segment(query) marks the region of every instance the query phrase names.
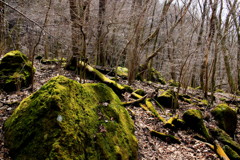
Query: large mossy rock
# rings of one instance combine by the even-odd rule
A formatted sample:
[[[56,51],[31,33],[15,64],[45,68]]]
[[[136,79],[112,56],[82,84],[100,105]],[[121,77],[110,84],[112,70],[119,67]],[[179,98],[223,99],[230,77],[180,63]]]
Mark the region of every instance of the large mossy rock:
[[[59,76],[53,78],[48,82],[39,90],[32,95],[22,101],[16,109],[11,117],[7,119],[4,125],[5,144],[10,150],[10,155],[16,160],[57,160],[132,160],[137,158],[137,141],[134,135],[134,125],[126,109],[121,105],[121,101],[111,88],[106,85],[101,83],[95,84],[80,84],[63,76]]]
[[[24,54],[19,51],[15,50],[17,51],[12,51],[6,54],[5,54],[0,63],[0,86],[3,90],[8,92],[15,91],[21,88],[27,87],[31,84],[33,73],[32,64]]]
[[[220,104],[216,106],[211,112],[214,117],[214,119],[218,122],[218,126],[225,131],[230,135],[233,136],[236,129],[237,123],[237,115],[236,111],[235,111],[226,104]]]
[[[178,108],[179,106],[178,101],[176,97],[176,93],[172,90],[168,89],[170,90],[165,91],[162,93],[156,96],[155,98],[158,102],[158,103],[167,108]]]
[[[203,116],[201,112],[201,111],[194,109],[190,109],[185,112],[184,111],[183,117],[183,121],[184,119],[185,123],[187,126],[188,127],[194,130],[203,136],[208,140],[210,140],[211,137],[208,130],[205,125],[203,120]]]

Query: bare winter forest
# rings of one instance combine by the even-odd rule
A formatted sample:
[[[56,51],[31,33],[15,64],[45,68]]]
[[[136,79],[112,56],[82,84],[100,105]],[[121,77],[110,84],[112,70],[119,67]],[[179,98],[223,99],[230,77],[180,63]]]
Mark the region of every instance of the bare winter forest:
[[[129,75],[128,79],[130,84],[136,77],[137,71],[144,79],[148,79],[147,70],[153,67],[160,72],[168,80],[180,81],[183,86],[200,87],[206,90],[224,89],[234,93],[239,89],[240,83],[240,74],[239,63],[240,57],[239,8],[239,2],[231,0],[179,0],[181,1],[168,0],[164,1],[160,0],[89,0],[76,0],[26,1],[9,0],[1,3],[1,16],[0,20],[1,28],[1,54],[6,53],[6,51],[18,49],[24,52],[30,57],[39,55],[45,58],[69,58],[74,57],[80,59],[88,59],[89,63],[104,66],[126,66],[129,70]]]
[[[234,0],[0,0],[0,59],[4,59],[4,55],[10,51],[17,50],[23,52],[34,67],[31,72],[35,73],[31,80],[32,86],[26,90],[20,90],[21,84],[15,82],[17,92],[13,94],[0,90],[0,129],[0,159],[21,159],[10,152],[8,147],[4,146],[4,132],[2,132],[3,124],[13,112],[22,99],[36,91],[52,77],[58,75],[64,75],[82,83],[91,81],[85,80],[86,74],[94,72],[95,76],[103,82],[120,91],[123,99],[127,102],[122,105],[130,106],[128,110],[134,121],[136,131],[135,135],[139,142],[138,155],[134,157],[123,155],[115,159],[192,159],[239,159],[227,153],[220,146],[220,150],[228,154],[220,154],[218,142],[213,141],[217,139],[221,144],[226,144],[214,136],[217,130],[207,132],[208,128],[216,125],[212,120],[215,114],[211,107],[216,106],[221,103],[226,103],[231,106],[236,114],[236,123],[231,120],[235,128],[233,132],[228,133],[234,142],[232,149],[239,153],[240,149],[239,143],[240,139],[239,111],[240,93],[240,0]],[[192,133],[186,134],[184,130],[178,134],[172,129],[173,121],[177,122],[186,110],[186,106],[203,112],[204,122],[208,124],[197,132],[206,140],[199,141],[188,139]],[[170,109],[152,109],[148,104],[164,106],[159,98],[159,102],[155,101],[153,97],[161,97],[164,91],[169,89],[174,92],[170,104]],[[155,130],[179,137],[180,141],[174,137],[167,137],[166,143],[158,142],[150,136],[155,136]],[[147,95],[128,91],[130,87],[143,89]],[[184,142],[184,145],[167,145],[168,141]],[[120,75],[116,73],[119,68],[124,72]],[[9,99],[15,99],[17,103],[9,103]],[[100,132],[107,132],[107,128],[100,128]],[[103,73],[95,72],[91,65]],[[49,68],[42,64],[55,65]],[[105,78],[102,73],[112,78]],[[107,121],[114,121],[111,116]],[[123,92],[120,83],[125,87]],[[108,106],[109,101],[102,103]],[[138,103],[142,107],[134,107]],[[145,111],[152,112],[149,116]],[[227,132],[225,127],[219,127]],[[78,159],[93,159],[88,157]],[[182,95],[191,95],[188,97],[180,96]],[[62,159],[75,159],[67,157]],[[203,142],[207,142],[207,148]],[[159,130],[162,126],[167,127]],[[0,74],[0,84],[2,79]],[[161,120],[161,125],[157,122]]]

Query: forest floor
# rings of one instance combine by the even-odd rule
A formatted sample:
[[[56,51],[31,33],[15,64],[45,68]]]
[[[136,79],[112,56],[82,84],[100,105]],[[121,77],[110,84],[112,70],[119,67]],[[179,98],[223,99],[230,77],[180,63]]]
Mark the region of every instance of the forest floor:
[[[135,134],[138,140],[138,160],[205,160],[210,160],[219,159],[215,152],[210,149],[205,143],[194,138],[195,133],[190,130],[173,130],[163,127],[162,122],[155,118],[148,112],[142,109],[141,107],[132,105],[127,107],[135,123]],[[21,101],[32,93],[27,89],[9,94],[0,93],[0,160],[11,160],[8,154],[8,149],[4,145],[3,129],[2,129],[4,121],[9,117]],[[38,90],[39,88],[51,78],[58,75],[63,75],[69,78],[79,81],[80,79],[77,75],[72,72],[63,70],[64,69],[56,65],[44,65],[40,63],[35,63],[36,70],[34,87],[34,91]],[[210,113],[210,108],[203,106],[196,106],[185,102],[179,101],[180,106],[176,113],[181,117],[185,110],[192,108],[199,109],[204,112],[205,122],[207,126],[215,125]],[[153,93],[156,88],[160,88],[165,90],[170,88],[173,89],[175,88],[167,85],[161,85],[154,83],[149,84],[149,83],[137,81],[132,85],[133,88],[142,89],[149,94]],[[179,138],[182,144],[172,144],[167,141],[163,141],[156,137],[150,135],[149,130],[153,130],[151,129],[164,133],[173,135]],[[221,103],[219,99],[224,98],[230,101],[234,96],[227,93],[215,93],[216,100],[216,104]],[[171,109],[166,109],[163,111],[159,110],[160,115],[166,119],[168,119],[173,116]],[[201,91],[192,89],[188,89],[187,93],[194,97],[202,97]],[[238,113],[238,121],[235,139],[239,144],[240,141],[240,116]],[[126,93],[124,96],[124,101],[131,101],[130,94]],[[97,82],[98,81],[86,80],[85,83]],[[127,84],[126,80],[122,80],[118,83]]]

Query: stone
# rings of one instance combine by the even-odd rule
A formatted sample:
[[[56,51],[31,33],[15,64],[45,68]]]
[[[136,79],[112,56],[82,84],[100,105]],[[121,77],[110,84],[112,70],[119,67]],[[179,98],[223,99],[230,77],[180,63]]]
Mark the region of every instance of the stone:
[[[216,121],[217,121],[219,128],[223,129],[225,131],[231,136],[233,136],[236,129],[237,123],[237,115],[236,111],[235,111],[230,107],[226,104],[218,104],[212,111],[211,109],[211,113]]]
[[[159,104],[160,104],[164,107],[169,108],[177,108],[179,107],[178,100],[176,98],[176,93],[172,90],[168,90],[166,91],[165,91],[159,95],[158,94],[155,98]]]
[[[0,88],[7,92],[10,92],[19,90],[19,89],[27,87],[31,85],[32,77],[34,73],[34,69],[32,68],[32,64],[28,59],[25,54],[21,53],[19,50],[8,52],[7,55],[6,53],[0,62]]]
[[[22,101],[16,109],[11,117],[6,120],[4,127],[5,144],[10,150],[10,154],[14,160],[18,160],[27,159],[31,160],[38,159],[46,159],[50,160],[59,159],[69,159],[82,160],[86,159],[97,160],[101,159],[108,160],[133,160],[137,159],[137,140],[134,134],[134,124],[127,111],[122,105],[119,98],[111,88],[106,85],[101,83],[85,84],[81,84],[75,81],[62,76],[58,76],[53,78],[44,85],[36,92]]]
[[[210,140],[211,137],[208,130],[205,125],[203,120],[203,116],[200,110],[192,109],[190,109],[185,112],[184,111],[183,117],[183,121],[184,119],[185,123],[187,126],[188,127],[194,130],[203,136],[208,140]]]

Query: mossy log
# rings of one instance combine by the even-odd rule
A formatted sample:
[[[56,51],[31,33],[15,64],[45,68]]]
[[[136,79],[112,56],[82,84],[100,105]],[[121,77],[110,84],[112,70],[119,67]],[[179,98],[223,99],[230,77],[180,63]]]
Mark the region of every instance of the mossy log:
[[[85,69],[89,76],[92,75],[92,76],[97,78],[98,79],[102,82],[106,84],[110,87],[118,94],[120,94],[126,92],[133,92],[133,90],[130,86],[126,85],[122,85],[108,78],[103,74],[96,69],[89,65],[84,62],[80,61],[79,63],[79,67],[81,67],[85,68]]]
[[[134,105],[134,104],[138,104],[144,101],[147,97],[147,95],[144,96],[136,100],[125,102],[122,103],[123,106]]]
[[[175,128],[174,121],[176,121],[177,120],[179,116],[177,115],[173,117],[172,117],[169,119],[167,121],[164,125],[165,127],[170,128]]]
[[[213,137],[218,140],[222,143],[229,146],[238,153],[240,153],[240,144],[233,140],[231,136],[230,138],[230,134],[229,136],[224,130],[217,128],[211,128],[210,131]]]
[[[157,137],[166,142],[175,143],[181,144],[180,143],[182,142],[179,140],[180,139],[172,135],[170,135],[163,133],[158,132],[154,130],[151,130],[150,133],[151,135]]]
[[[236,160],[240,160],[240,155],[230,147],[227,145],[226,144],[223,148],[225,152],[228,156],[230,159]]]
[[[218,142],[216,142],[215,140],[214,145],[207,143],[207,147],[208,145],[212,150],[216,152],[220,159],[225,160],[230,160],[226,153],[225,153],[223,149]]]
[[[152,115],[156,117],[164,123],[166,123],[166,120],[162,117],[161,117],[157,111],[152,103],[150,98],[146,98],[144,101],[144,103],[141,103],[139,104],[144,110],[149,111],[153,114]],[[143,97],[143,96],[140,95],[134,92],[133,91],[131,95],[134,97],[139,99]]]

